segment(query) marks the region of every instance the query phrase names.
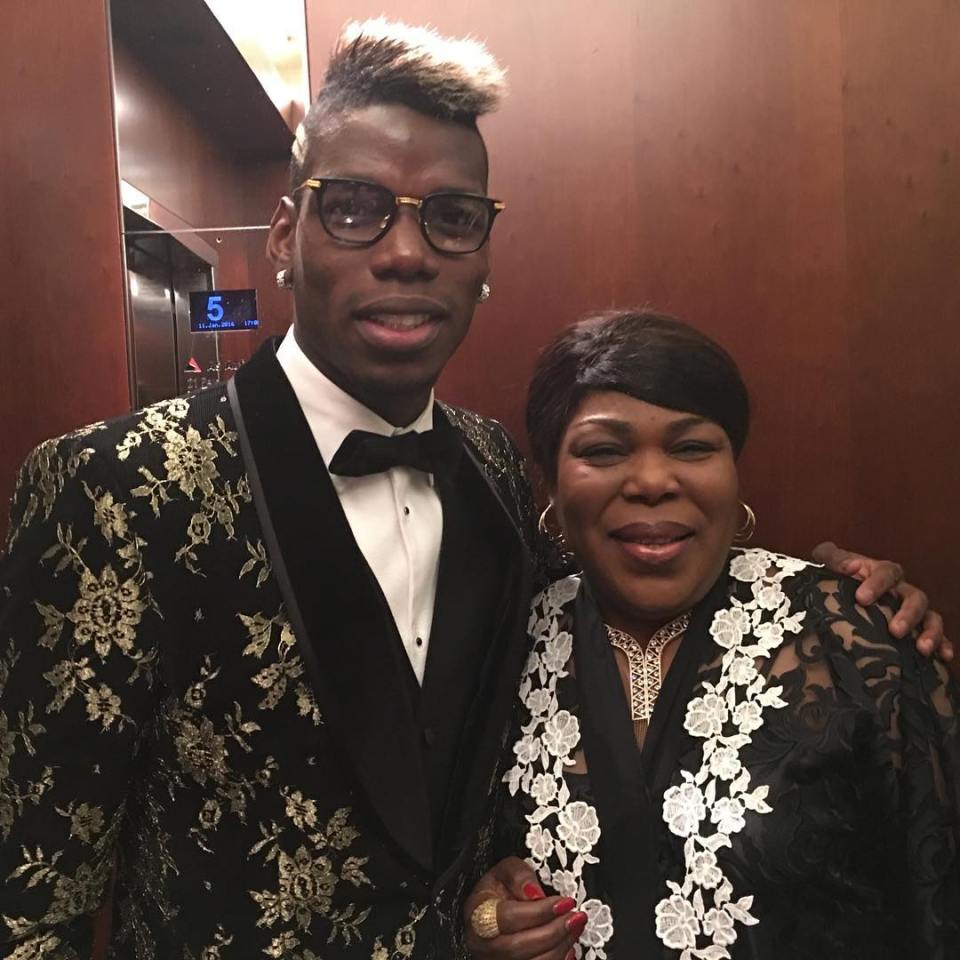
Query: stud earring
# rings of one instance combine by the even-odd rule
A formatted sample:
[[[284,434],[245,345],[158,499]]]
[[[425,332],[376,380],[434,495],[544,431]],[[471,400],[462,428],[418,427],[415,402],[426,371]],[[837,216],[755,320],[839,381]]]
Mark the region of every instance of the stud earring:
[[[489,298],[492,292],[491,285],[485,281],[482,284],[476,300],[480,303],[486,302]]]
[[[276,272],[276,286],[280,289],[293,289],[292,271],[286,268]]]

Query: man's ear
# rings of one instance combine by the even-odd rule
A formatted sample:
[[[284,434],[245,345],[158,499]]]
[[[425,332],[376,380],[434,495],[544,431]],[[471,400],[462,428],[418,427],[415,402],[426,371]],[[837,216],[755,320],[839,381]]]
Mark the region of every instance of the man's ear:
[[[277,271],[290,267],[294,259],[298,213],[294,202],[289,196],[285,196],[280,199],[272,217],[266,245],[266,254]]]

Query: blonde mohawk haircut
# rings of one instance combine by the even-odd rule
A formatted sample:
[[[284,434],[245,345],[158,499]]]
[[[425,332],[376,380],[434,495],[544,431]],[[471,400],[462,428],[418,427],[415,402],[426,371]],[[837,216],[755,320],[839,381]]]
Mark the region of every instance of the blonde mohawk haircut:
[[[373,94],[377,99],[394,94],[405,102],[407,95],[422,102],[431,114],[448,119],[474,119],[495,109],[505,89],[505,74],[481,42],[470,38],[456,39],[444,37],[430,27],[417,27],[378,18],[361,22],[354,21],[345,25],[328,67],[324,84],[354,88],[358,94]]]
[[[291,188],[303,181],[309,147],[335,124],[336,117],[350,110],[380,103],[405,105],[428,116],[474,126],[478,117],[495,110],[506,89],[505,72],[481,42],[470,37],[459,39],[445,37],[430,27],[413,26],[381,18],[345,23],[332,54],[321,89],[298,130],[292,152]]]

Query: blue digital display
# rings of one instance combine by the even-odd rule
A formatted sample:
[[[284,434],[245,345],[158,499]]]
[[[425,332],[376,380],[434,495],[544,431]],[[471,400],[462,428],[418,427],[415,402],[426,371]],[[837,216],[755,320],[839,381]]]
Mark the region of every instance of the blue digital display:
[[[196,333],[247,330],[259,328],[256,289],[240,289],[238,290],[215,290],[195,292],[190,292],[190,330]]]

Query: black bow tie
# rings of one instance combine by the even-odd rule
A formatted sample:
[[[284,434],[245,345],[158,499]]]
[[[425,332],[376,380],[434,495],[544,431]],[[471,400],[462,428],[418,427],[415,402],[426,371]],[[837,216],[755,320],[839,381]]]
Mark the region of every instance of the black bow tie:
[[[422,432],[412,432],[391,436],[385,436],[361,430],[351,431],[343,441],[329,464],[330,474],[357,477],[384,472],[396,466],[407,466],[429,473],[445,476],[452,474],[460,454],[461,446],[459,437],[454,430],[439,432],[435,429]]]

